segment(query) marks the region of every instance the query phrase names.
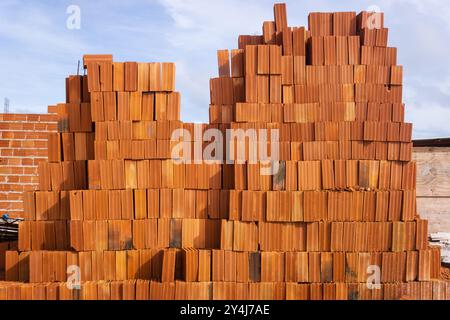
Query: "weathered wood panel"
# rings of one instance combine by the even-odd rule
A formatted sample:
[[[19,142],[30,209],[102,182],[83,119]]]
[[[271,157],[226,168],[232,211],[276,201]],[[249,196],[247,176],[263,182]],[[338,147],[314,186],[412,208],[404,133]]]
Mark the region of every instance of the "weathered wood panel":
[[[414,149],[414,158],[417,162],[417,193],[418,211],[422,218],[429,220],[430,233],[441,232],[450,232],[450,148],[432,148],[423,147]]]
[[[417,178],[417,195],[420,197],[426,196],[431,197],[450,197],[450,148],[414,148],[414,158],[417,162],[418,167]]]
[[[422,219],[426,219],[429,220],[429,233],[444,232],[450,232],[450,198],[418,198],[417,200],[419,213]]]

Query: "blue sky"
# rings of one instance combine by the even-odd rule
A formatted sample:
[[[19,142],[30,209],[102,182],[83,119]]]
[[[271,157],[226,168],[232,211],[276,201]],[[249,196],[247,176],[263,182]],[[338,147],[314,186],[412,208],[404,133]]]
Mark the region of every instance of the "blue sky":
[[[4,97],[10,98],[10,112],[46,112],[47,105],[65,101],[64,77],[76,73],[78,61],[84,53],[113,53],[116,61],[172,61],[177,63],[177,89],[182,95],[182,117],[183,121],[204,122],[208,121],[209,78],[217,75],[216,49],[236,48],[238,34],[261,34],[262,22],[273,19],[273,0],[195,0],[61,1],[39,1],[1,0],[0,5],[0,71],[0,102],[2,106]],[[288,21],[291,26],[307,25],[307,13],[314,11],[361,11],[376,4],[385,14],[385,25],[390,28],[389,45],[399,47],[399,63],[405,66],[405,81],[404,98],[407,109],[407,120],[415,124],[415,138],[424,138],[450,136],[450,2],[443,0],[349,0],[345,1],[327,0],[288,0]],[[68,15],[65,11],[69,5],[78,5],[81,10],[81,29],[71,31],[65,26]]]

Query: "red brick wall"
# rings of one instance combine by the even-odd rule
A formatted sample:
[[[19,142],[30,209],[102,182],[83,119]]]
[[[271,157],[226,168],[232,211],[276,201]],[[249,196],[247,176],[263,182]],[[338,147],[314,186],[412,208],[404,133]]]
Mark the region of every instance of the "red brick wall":
[[[0,114],[0,214],[9,213],[12,217],[16,217],[20,216],[23,210],[22,199],[22,192],[35,189],[38,183],[37,170],[37,162],[47,159],[47,133],[57,130],[56,115],[52,114],[39,115],[37,114]]]

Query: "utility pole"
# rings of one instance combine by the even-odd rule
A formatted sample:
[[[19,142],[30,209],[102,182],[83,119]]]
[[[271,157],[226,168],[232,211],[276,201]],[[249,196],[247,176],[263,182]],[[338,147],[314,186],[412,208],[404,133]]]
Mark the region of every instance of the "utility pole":
[[[9,113],[9,107],[10,101],[6,96],[4,99],[4,112],[5,114]]]

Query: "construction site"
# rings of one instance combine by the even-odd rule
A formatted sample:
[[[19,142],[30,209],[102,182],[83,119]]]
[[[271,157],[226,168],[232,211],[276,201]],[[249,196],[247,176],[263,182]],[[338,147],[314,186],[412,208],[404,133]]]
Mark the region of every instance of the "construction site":
[[[262,21],[261,35],[236,35],[237,47],[217,50],[218,70],[211,70],[210,88],[209,123],[188,123],[181,121],[182,94],[176,90],[176,63],[116,61],[113,54],[84,54],[79,73],[65,78],[66,102],[49,101],[48,114],[0,114],[0,300],[450,300],[450,139],[413,141],[413,124],[405,121],[408,108],[403,99],[403,66],[396,61],[398,48],[390,46],[388,24],[382,12],[313,12],[308,14],[308,26],[289,26],[286,4],[274,4],[274,21]]]

